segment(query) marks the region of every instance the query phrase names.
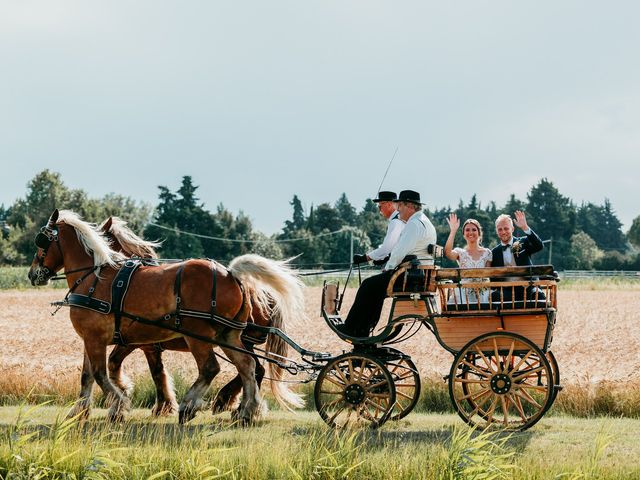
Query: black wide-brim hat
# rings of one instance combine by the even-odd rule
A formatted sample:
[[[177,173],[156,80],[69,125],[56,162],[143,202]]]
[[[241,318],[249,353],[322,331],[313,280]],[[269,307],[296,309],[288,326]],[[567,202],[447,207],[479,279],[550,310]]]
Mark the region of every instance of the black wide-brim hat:
[[[400,192],[397,202],[407,202],[422,205],[424,204],[421,201],[420,195],[418,192],[410,190],[405,190]]]
[[[395,192],[387,191],[379,191],[378,194],[377,198],[373,198],[373,202],[377,203],[385,201],[397,201],[397,195]]]

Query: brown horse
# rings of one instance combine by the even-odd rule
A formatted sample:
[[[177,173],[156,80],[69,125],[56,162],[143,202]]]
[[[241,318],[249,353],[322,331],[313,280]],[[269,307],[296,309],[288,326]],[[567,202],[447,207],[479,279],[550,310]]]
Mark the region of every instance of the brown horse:
[[[116,345],[109,355],[108,366],[110,379],[127,394],[132,390],[133,384],[123,372],[122,364],[126,357],[137,349],[142,350],[149,366],[156,389],[156,401],[151,414],[158,415],[171,414],[178,409],[171,377],[165,369],[162,360],[163,350],[189,352],[185,338],[177,338],[160,344],[144,345]],[[279,336],[269,334],[268,339],[261,335],[249,335],[252,324],[282,328],[282,319],[270,298],[267,307],[252,300],[252,308],[247,327],[248,332],[243,333],[241,338],[247,350],[253,352],[253,346],[267,341],[266,352],[276,354],[278,359],[288,354],[288,345]],[[116,217],[110,217],[98,227],[111,242],[112,249],[122,252],[129,257],[134,256],[141,258],[158,259],[156,251],[160,243],[147,241],[141,238],[126,226],[126,222]],[[283,375],[283,370],[278,364],[270,363],[271,389],[277,401],[286,408],[305,406],[301,397],[288,389],[280,380]],[[240,394],[242,387],[241,377],[237,375],[220,390],[213,403],[213,413],[231,409]],[[266,370],[256,358],[256,379],[259,389]],[[82,385],[81,390],[86,395],[90,395],[93,381],[89,371],[86,382]]]
[[[28,275],[33,285],[43,285],[63,267],[71,293],[79,298],[94,298],[110,308],[102,312],[71,302],[70,317],[74,328],[84,342],[85,360],[94,378],[112,404],[109,413],[109,420],[121,419],[129,401],[111,382],[107,373],[106,350],[117,334],[131,344],[144,344],[168,341],[186,334],[185,340],[199,367],[199,375],[179,406],[180,422],[188,421],[204,406],[203,395],[210,385],[217,362],[210,342],[217,343],[236,367],[242,380],[243,394],[236,418],[247,424],[258,417],[261,401],[255,378],[255,361],[243,348],[240,336],[250,312],[250,299],[263,304],[268,295],[273,297],[283,317],[283,323],[303,311],[303,300],[300,282],[285,264],[254,255],[246,255],[234,259],[228,270],[213,261],[193,260],[156,266],[144,265],[138,267],[128,281],[128,288],[121,298],[122,310],[110,304],[113,283],[126,257],[110,248],[102,233],[72,212],[56,210],[36,238],[37,250]],[[90,408],[90,398],[85,410]]]

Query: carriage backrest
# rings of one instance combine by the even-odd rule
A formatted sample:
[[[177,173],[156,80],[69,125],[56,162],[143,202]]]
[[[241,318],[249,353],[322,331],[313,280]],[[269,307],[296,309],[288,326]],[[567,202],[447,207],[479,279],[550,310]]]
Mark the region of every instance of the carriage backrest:
[[[467,311],[524,310],[522,309],[537,310],[556,307],[557,301],[557,273],[553,269],[553,265],[538,265],[532,266],[473,268],[464,269],[454,268],[438,269],[436,273],[437,287],[443,312]],[[518,292],[527,291],[527,294],[518,296]],[[463,290],[465,294],[459,294]]]

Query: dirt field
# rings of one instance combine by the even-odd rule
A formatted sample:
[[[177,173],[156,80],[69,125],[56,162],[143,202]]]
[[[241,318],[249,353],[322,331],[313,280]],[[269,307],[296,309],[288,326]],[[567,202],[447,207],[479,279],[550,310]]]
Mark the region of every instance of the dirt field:
[[[639,290],[575,291],[561,290],[559,294],[559,311],[552,349],[559,362],[563,384],[604,381],[640,381],[640,331],[637,326],[640,315],[640,294]],[[65,308],[52,317],[50,302],[61,299],[64,294],[59,290],[33,290],[21,291],[0,291],[0,327],[2,334],[0,345],[0,372],[28,376],[39,375],[41,381],[60,380],[64,377],[78,376],[82,362],[82,343],[72,327]],[[292,338],[306,348],[337,353],[348,349],[348,345],[334,336],[319,315],[320,288],[311,286],[308,290],[307,303],[308,322],[290,326],[288,330]],[[441,348],[433,336],[425,330],[401,345],[401,349],[413,357],[423,376],[437,377],[447,374],[452,359],[451,355]],[[191,379],[195,373],[195,365],[189,354],[166,352],[166,365],[173,371],[180,371]],[[126,367],[129,374],[138,375],[147,371],[143,354],[136,352],[127,360]],[[354,295],[354,290],[347,292],[343,311],[348,311]],[[232,366],[222,365],[226,376],[232,373]]]

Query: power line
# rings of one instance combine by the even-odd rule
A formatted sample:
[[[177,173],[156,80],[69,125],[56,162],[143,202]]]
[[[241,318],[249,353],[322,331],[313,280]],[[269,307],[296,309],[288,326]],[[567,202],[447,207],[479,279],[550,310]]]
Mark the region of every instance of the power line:
[[[210,236],[191,232],[184,231],[174,227],[169,227],[151,222],[146,225],[149,225],[176,233],[205,239],[238,243],[261,243],[265,241],[275,243],[287,243],[299,241],[311,240],[317,238],[329,236],[344,232],[347,229],[344,227],[336,231],[323,233],[309,237],[289,239],[280,239],[276,240],[268,238],[267,239],[257,240],[231,239],[227,238]]]

